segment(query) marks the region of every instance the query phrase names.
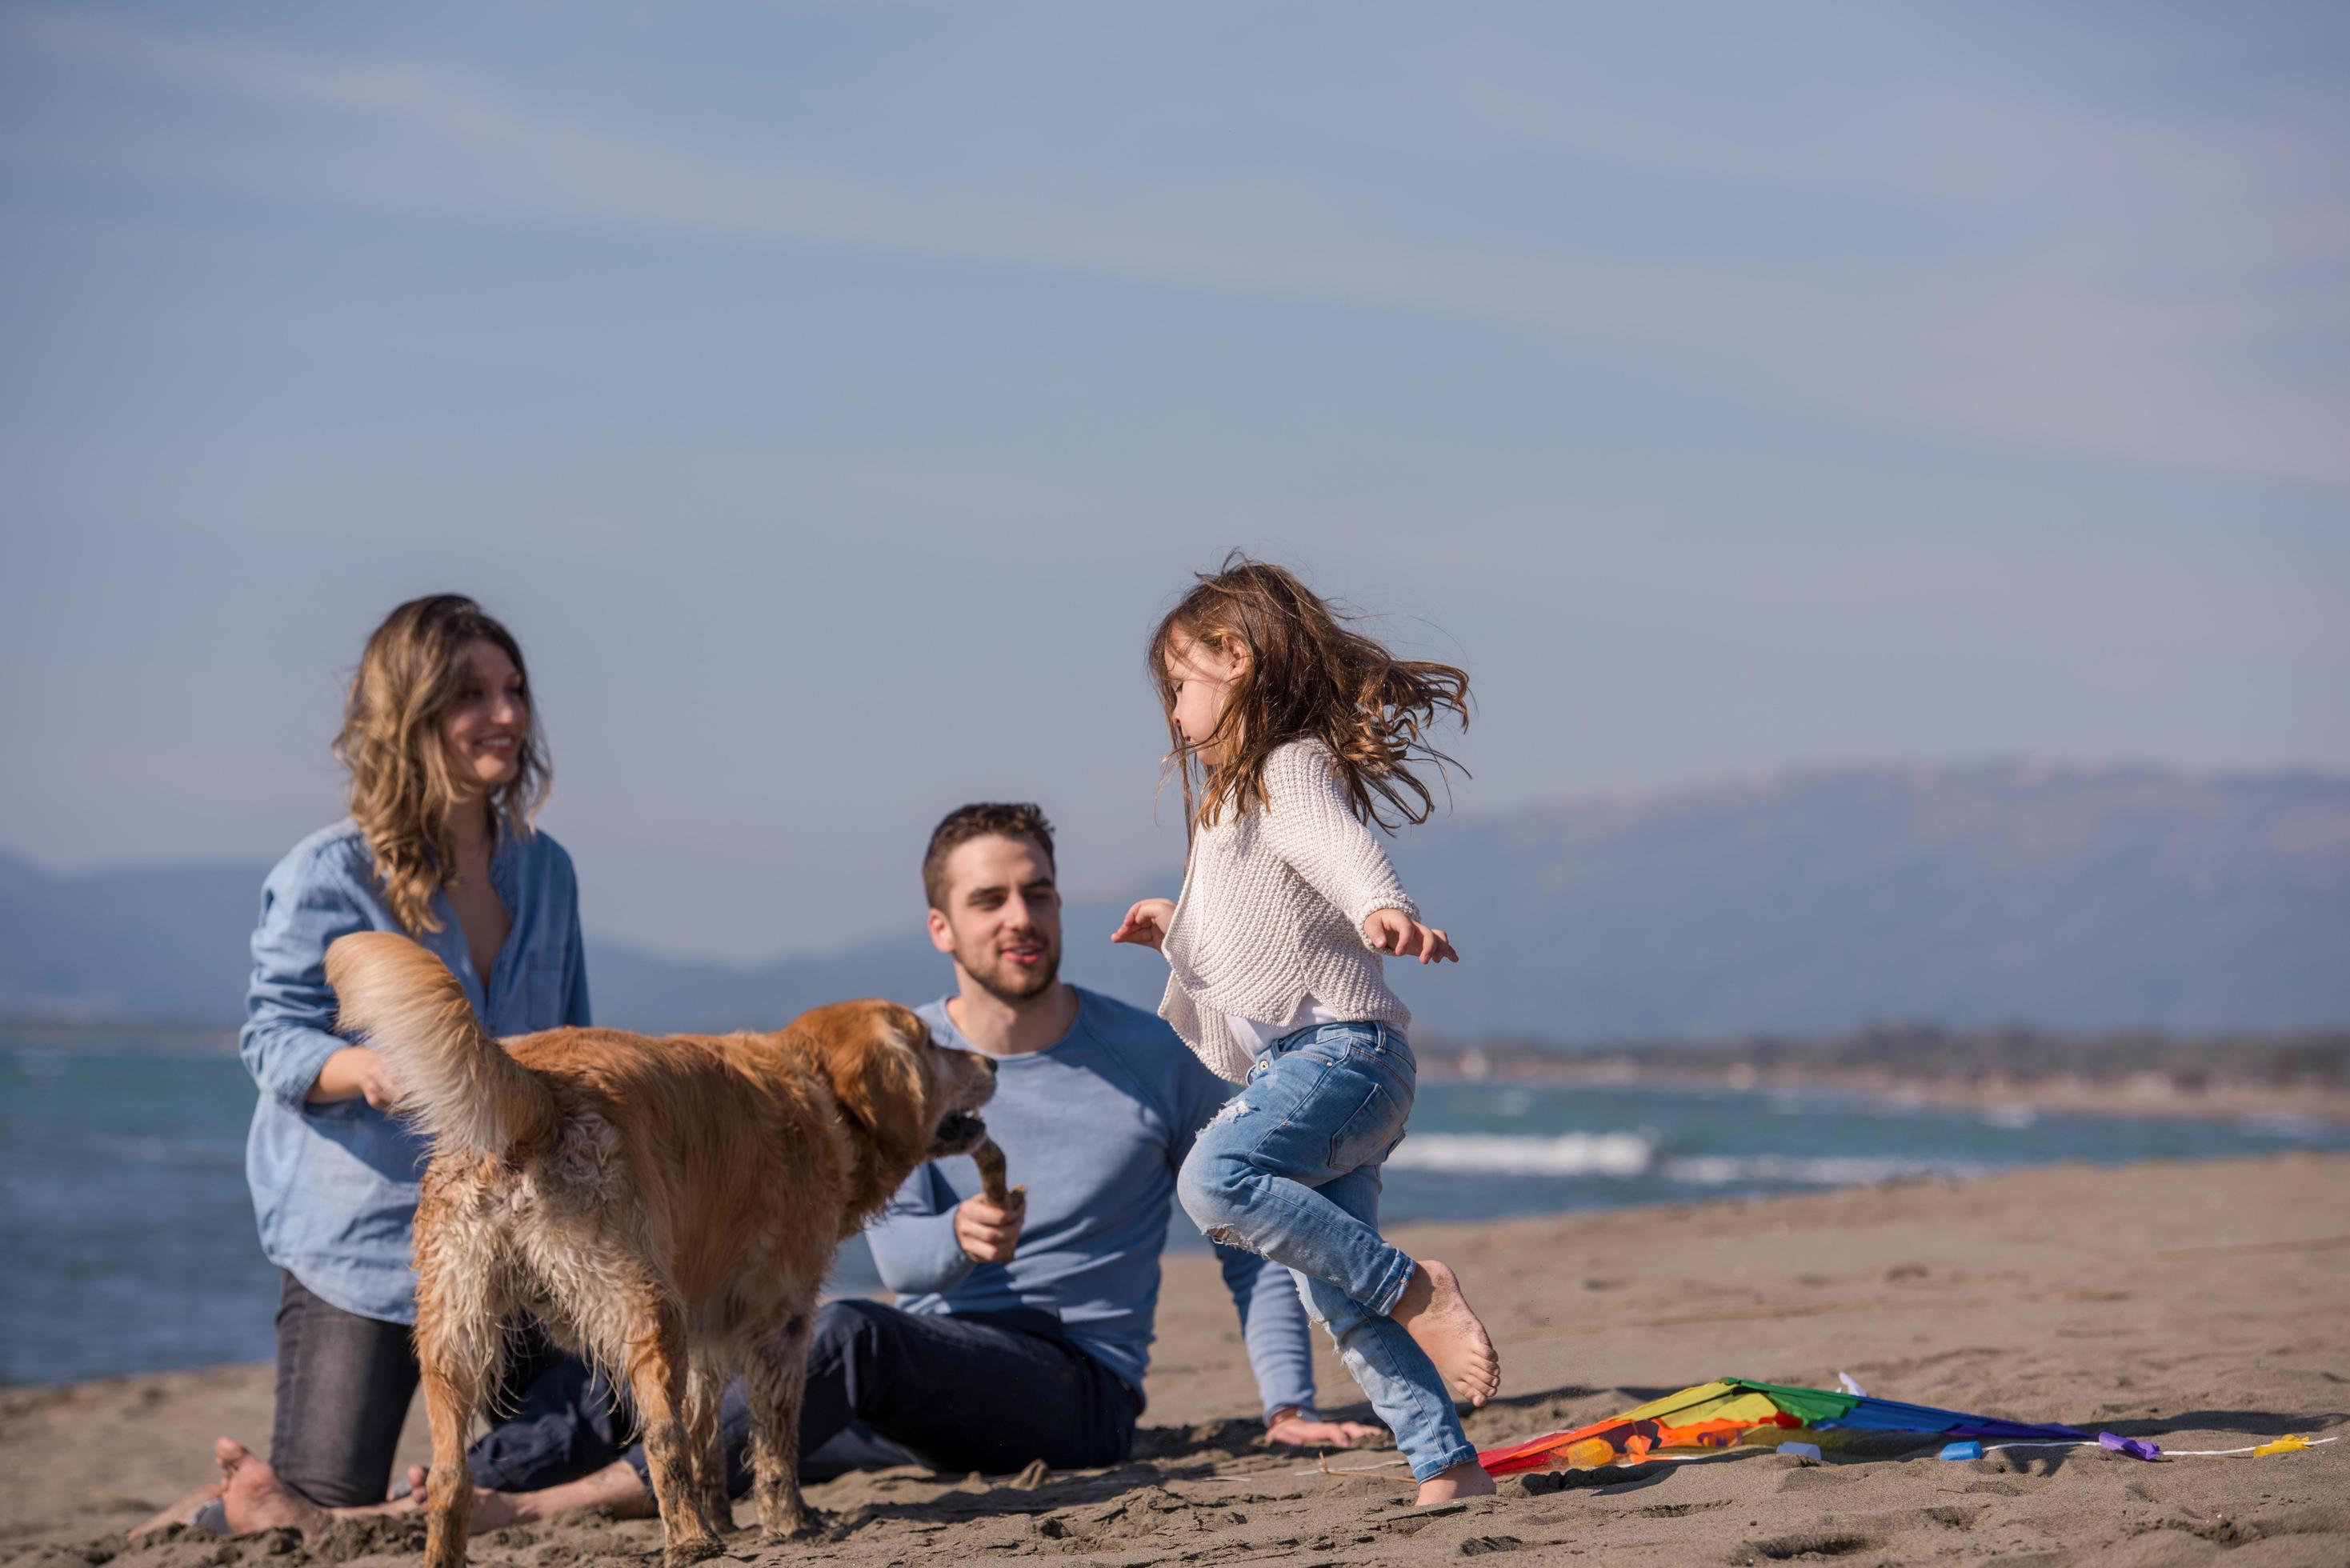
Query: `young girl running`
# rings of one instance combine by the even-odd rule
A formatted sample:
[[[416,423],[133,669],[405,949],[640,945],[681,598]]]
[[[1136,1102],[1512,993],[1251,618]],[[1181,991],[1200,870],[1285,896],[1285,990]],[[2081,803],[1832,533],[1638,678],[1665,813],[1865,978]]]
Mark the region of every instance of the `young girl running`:
[[[1498,1389],[1498,1357],[1450,1268],[1403,1253],[1378,1234],[1379,1167],[1401,1138],[1415,1094],[1416,1064],[1404,1034],[1410,1015],[1383,979],[1382,952],[1430,962],[1458,959],[1443,931],[1422,924],[1371,826],[1426,820],[1433,798],[1408,764],[1449,762],[1423,738],[1440,711],[1466,720],[1467,675],[1453,666],[1401,660],[1342,622],[1288,571],[1236,556],[1190,592],[1159,625],[1149,650],[1183,784],[1191,849],[1180,898],[1136,902],[1112,938],[1159,949],[1172,971],[1159,1012],[1209,1067],[1245,1086],[1196,1140],[1177,1184],[1185,1210],[1211,1239],[1256,1251],[1292,1269],[1305,1302],[1409,1459],[1422,1504],[1492,1491],[1454,1410],[1454,1395],[1481,1406]]]

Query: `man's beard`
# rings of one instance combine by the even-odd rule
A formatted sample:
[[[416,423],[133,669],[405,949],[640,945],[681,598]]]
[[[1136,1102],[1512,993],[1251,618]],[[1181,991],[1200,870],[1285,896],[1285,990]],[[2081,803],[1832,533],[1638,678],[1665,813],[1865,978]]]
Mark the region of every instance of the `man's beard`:
[[[984,968],[965,961],[962,966],[981,988],[1003,1002],[1017,1003],[1044,993],[1055,983],[1060,955],[1057,945],[1038,939],[1037,944],[1043,950],[1043,960],[1034,970],[1024,970],[1008,961],[999,951],[989,951]]]

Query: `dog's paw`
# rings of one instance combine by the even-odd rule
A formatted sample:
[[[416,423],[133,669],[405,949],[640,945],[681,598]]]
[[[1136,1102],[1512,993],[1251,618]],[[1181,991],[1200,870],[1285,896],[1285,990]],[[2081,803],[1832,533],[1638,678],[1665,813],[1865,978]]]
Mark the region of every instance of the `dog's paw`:
[[[803,1510],[796,1517],[787,1516],[762,1529],[762,1544],[775,1545],[806,1540],[822,1534],[829,1527],[830,1520],[817,1510]]]
[[[723,1544],[715,1539],[705,1540],[672,1541],[666,1544],[663,1553],[663,1568],[688,1568],[691,1564],[723,1555],[724,1551]]]

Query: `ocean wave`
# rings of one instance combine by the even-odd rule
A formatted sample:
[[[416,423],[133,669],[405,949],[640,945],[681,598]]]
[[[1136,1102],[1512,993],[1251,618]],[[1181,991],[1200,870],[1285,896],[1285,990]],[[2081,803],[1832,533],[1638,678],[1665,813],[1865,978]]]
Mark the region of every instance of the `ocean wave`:
[[[1570,1133],[1548,1137],[1470,1134],[1415,1134],[1406,1139],[1386,1163],[1388,1168],[1442,1172],[1565,1177],[1577,1176],[1633,1177],[1647,1173],[1653,1162],[1656,1151],[1652,1141],[1634,1132]]]
[[[1855,1187],[1921,1177],[1960,1177],[1981,1174],[1986,1167],[1968,1159],[1921,1159],[1914,1157],[1762,1154],[1664,1154],[1654,1138],[1642,1133],[1620,1131],[1537,1136],[1489,1134],[1413,1134],[1386,1161],[1388,1168],[1440,1173],[1530,1177],[1628,1179],[1654,1175],[1672,1183],[1710,1188],[1778,1186]]]
[[[2237,1125],[2246,1133],[2262,1137],[2287,1139],[2298,1142],[2315,1143],[2322,1141],[2333,1126],[2323,1118],[2287,1113],[2268,1113],[2246,1116]]]
[[[1795,1156],[1767,1154],[1748,1156],[1702,1155],[1675,1157],[1663,1162],[1660,1172],[1668,1180],[1699,1186],[1720,1187],[1752,1184],[1787,1184],[1826,1187],[1867,1185],[1902,1179],[1931,1176],[1958,1177],[1981,1174],[1984,1167],[1964,1160],[1920,1160],[1913,1158],[1848,1156]]]

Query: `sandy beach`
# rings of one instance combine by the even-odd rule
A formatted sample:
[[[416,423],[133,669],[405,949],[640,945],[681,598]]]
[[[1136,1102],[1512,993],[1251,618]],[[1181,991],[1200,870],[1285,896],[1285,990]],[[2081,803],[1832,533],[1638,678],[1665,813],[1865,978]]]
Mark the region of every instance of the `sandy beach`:
[[[2306,1156],[2120,1168],[2057,1168],[1987,1179],[1399,1232],[1400,1243],[1459,1266],[1505,1354],[1504,1397],[1470,1419],[1471,1438],[1487,1446],[1607,1416],[1672,1389],[1726,1374],[1832,1387],[1840,1370],[1889,1398],[2153,1438],[2172,1449],[2240,1448],[2291,1432],[2314,1438],[2350,1430],[2350,1158]],[[1170,1258],[1141,1451],[1117,1470],[986,1479],[902,1470],[850,1478],[813,1490],[830,1523],[823,1539],[772,1549],[740,1532],[731,1554],[743,1562],[919,1565],[1026,1555],[1118,1563],[1419,1563],[1493,1553],[1632,1563],[1938,1562],[2309,1564],[2350,1562],[2350,1442],[2269,1457],[2142,1463],[2092,1451],[2034,1450],[1950,1463],[1897,1439],[1832,1445],[1816,1467],[1756,1447],[1692,1462],[1510,1480],[1499,1498],[1422,1512],[1386,1453],[1275,1453],[1257,1447],[1236,1326],[1209,1260]],[[403,1521],[341,1527],[305,1547],[282,1532],[228,1542],[182,1531],[129,1543],[122,1529],[205,1477],[209,1439],[224,1431],[265,1448],[271,1397],[267,1367],[236,1366],[0,1393],[0,1564],[411,1563],[421,1532]],[[473,1561],[524,1568],[592,1561],[636,1564],[659,1544],[658,1522],[584,1518],[480,1537]],[[1356,1403],[1352,1384],[1325,1355],[1321,1386],[1332,1408]]]

